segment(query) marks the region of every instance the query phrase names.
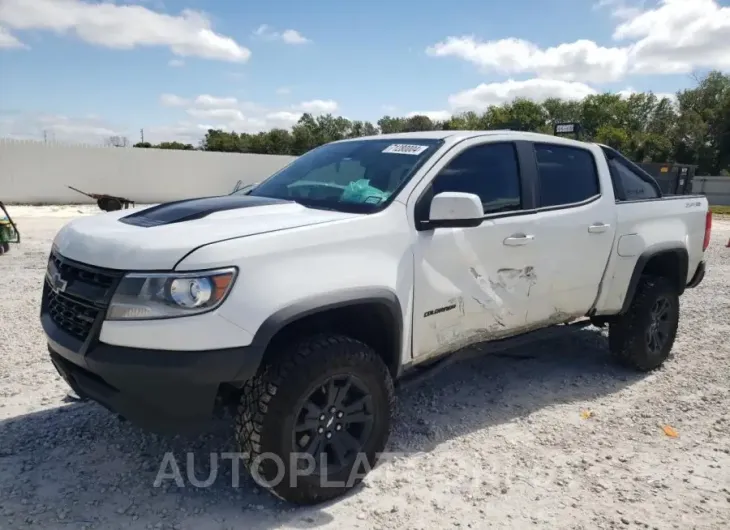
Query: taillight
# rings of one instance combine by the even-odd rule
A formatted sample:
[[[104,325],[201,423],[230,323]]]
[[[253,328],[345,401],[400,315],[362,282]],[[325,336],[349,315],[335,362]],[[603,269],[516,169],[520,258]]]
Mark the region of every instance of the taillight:
[[[712,213],[709,209],[706,215],[705,233],[703,245],[703,252],[708,248],[710,241],[711,237],[712,219]]]

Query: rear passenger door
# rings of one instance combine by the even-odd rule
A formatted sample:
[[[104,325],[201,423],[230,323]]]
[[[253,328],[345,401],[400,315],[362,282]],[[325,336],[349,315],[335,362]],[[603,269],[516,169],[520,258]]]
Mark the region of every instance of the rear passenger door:
[[[528,319],[530,324],[549,324],[573,317],[583,316],[594,304],[612,246],[615,230],[615,204],[612,191],[601,189],[595,154],[591,149],[567,144],[533,143],[537,170],[536,194],[537,198],[537,219],[534,227],[535,247],[539,263],[535,268],[538,278],[531,292]]]

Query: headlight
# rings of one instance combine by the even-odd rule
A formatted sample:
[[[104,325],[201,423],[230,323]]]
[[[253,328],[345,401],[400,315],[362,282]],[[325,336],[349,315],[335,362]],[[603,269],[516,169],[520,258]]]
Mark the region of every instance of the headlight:
[[[236,278],[237,269],[232,267],[213,271],[166,273],[131,273],[124,276],[114,294],[107,312],[106,320],[141,320],[167,318],[193,315],[209,311],[221,304],[229,292]]]

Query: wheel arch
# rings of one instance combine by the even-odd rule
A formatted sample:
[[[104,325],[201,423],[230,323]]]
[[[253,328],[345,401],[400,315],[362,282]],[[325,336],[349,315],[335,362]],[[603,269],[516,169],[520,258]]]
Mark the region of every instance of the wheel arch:
[[[683,293],[686,287],[689,262],[688,250],[683,246],[676,243],[661,243],[649,247],[638,258],[631,276],[624,301],[620,313],[622,314],[628,311],[636,293],[642,275],[649,274],[666,277],[675,283],[679,296]]]
[[[369,345],[380,355],[394,378],[400,375],[403,334],[403,317],[400,301],[393,291],[383,288],[359,288],[313,296],[296,302],[276,312],[267,318],[256,333],[252,343],[255,349],[262,352],[261,364],[275,352],[277,343],[308,334],[320,332],[329,332],[346,334]]]

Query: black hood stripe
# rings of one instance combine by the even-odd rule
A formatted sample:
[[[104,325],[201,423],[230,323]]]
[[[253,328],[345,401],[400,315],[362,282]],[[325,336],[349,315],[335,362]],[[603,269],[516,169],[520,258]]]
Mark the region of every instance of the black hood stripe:
[[[284,204],[290,202],[282,199],[244,195],[225,195],[219,196],[189,199],[165,203],[122,217],[119,221],[126,224],[142,227],[152,227],[200,219],[214,213],[229,210],[277,204]]]

